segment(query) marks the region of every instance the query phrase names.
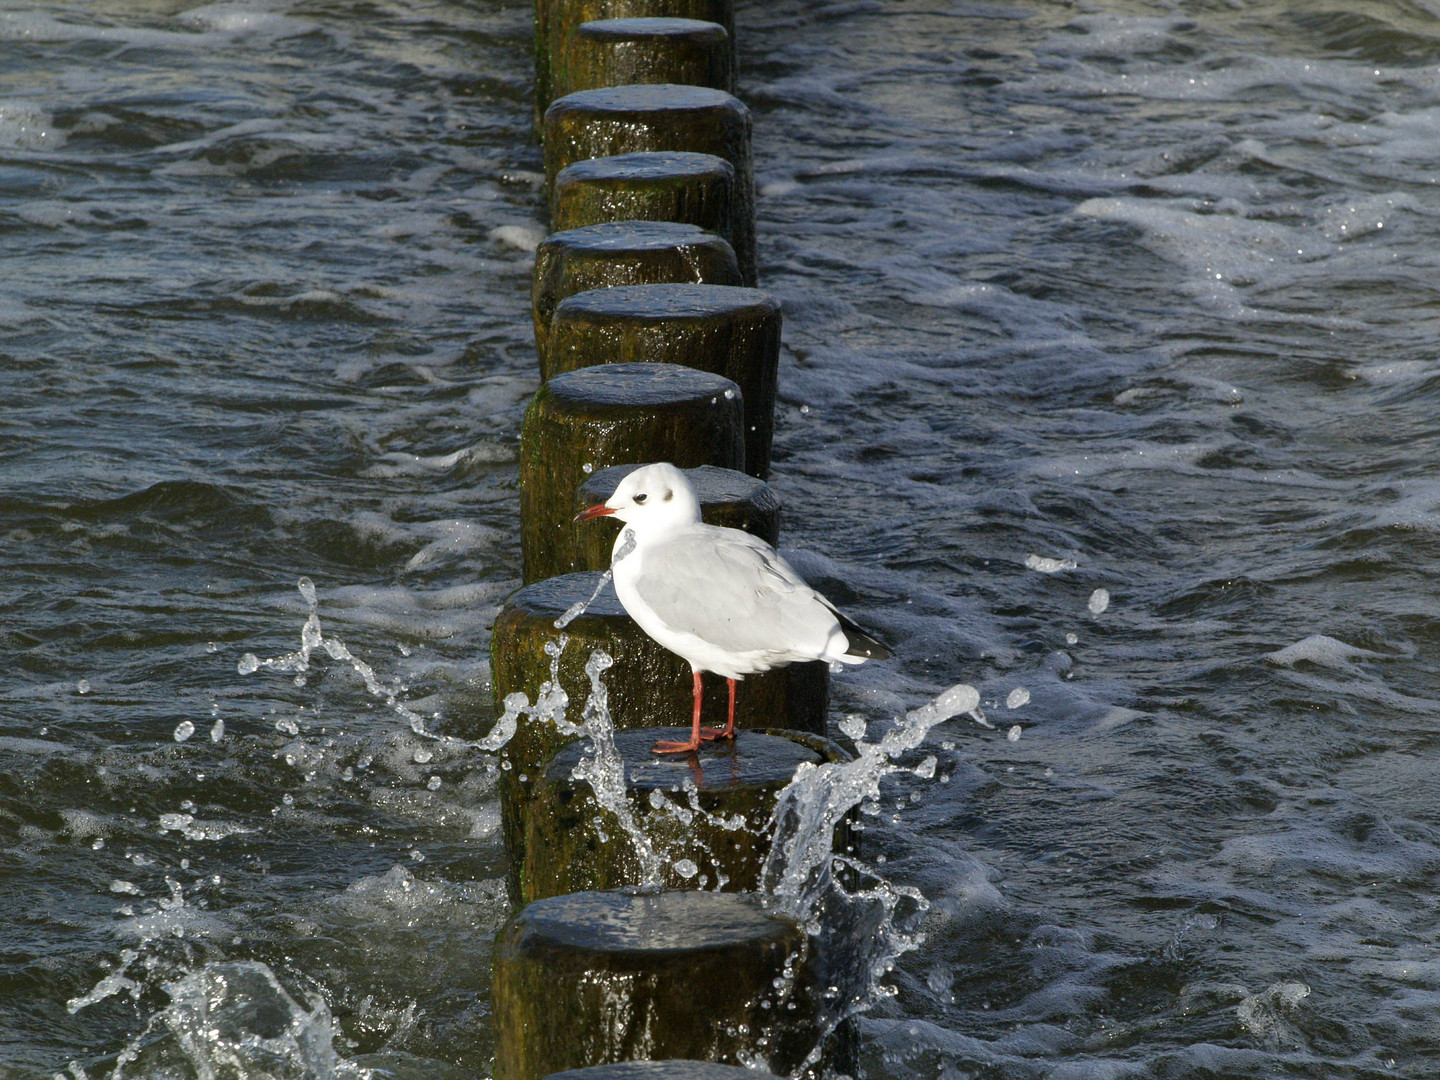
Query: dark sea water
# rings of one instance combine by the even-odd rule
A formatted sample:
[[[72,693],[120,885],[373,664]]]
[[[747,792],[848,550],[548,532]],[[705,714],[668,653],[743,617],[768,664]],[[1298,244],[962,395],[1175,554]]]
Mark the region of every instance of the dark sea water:
[[[755,113],[760,283],[782,300],[786,319],[773,480],[786,508],[782,546],[827,593],[895,645],[897,656],[833,678],[834,719],[873,732],[958,681],[979,687],[989,728],[965,716],[939,727],[909,761],[937,756],[936,776],[892,779],[866,852],[892,881],[928,897],[921,947],[903,957],[860,1026],[864,1080],[1434,1077],[1440,1040],[1440,420],[1440,5],[1433,1],[778,2],[739,6],[740,93]],[[178,1002],[227,964],[277,980],[313,1020],[315,1074],[342,1074],[379,1052],[431,1076],[487,1076],[489,941],[506,916],[493,765],[479,752],[425,738],[489,716],[488,626],[519,576],[515,442],[536,377],[528,310],[531,250],[546,230],[530,118],[527,3],[11,1],[0,6],[0,1079],[99,1076],[173,1027]],[[305,578],[338,659],[318,650],[304,672],[243,664],[300,650]],[[194,1065],[145,1066],[124,1075],[196,1076]]]

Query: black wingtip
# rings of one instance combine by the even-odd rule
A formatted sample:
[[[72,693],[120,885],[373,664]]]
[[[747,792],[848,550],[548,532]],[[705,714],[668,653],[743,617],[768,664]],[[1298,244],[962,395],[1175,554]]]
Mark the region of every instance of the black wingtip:
[[[887,659],[893,657],[893,652],[887,646],[844,615],[836,612],[838,619],[847,639],[846,655],[868,659]]]

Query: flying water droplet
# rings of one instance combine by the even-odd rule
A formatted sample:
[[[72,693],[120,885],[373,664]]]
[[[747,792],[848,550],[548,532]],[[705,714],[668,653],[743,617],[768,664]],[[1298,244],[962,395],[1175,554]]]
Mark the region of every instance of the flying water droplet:
[[[1074,559],[1045,557],[1033,553],[1026,556],[1025,563],[1026,567],[1041,573],[1049,574],[1076,569],[1077,563]]]
[[[859,740],[865,737],[867,729],[867,725],[863,716],[852,713],[844,716],[839,725],[840,729],[845,735],[853,740]]]

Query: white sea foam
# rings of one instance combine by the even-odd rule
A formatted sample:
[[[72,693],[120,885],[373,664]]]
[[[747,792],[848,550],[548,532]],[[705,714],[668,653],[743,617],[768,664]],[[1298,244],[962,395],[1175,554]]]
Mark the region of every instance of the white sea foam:
[[[492,239],[521,251],[534,253],[545,236],[545,230],[537,226],[529,224],[508,224],[491,229],[489,234]]]
[[[487,442],[483,442],[439,455],[419,455],[401,452],[389,452],[381,455],[363,470],[362,475],[368,478],[384,479],[398,477],[432,475],[474,465],[503,464],[517,460],[517,450],[513,447]]]
[[[179,14],[178,21],[187,27],[227,35],[257,35],[273,40],[305,33],[313,29],[313,24],[257,5],[244,3],[216,3],[190,9]]]
[[[13,100],[0,100],[0,148],[25,149],[58,148],[65,143],[64,133],[56,129],[53,115],[44,109],[28,102]]]
[[[1343,670],[1353,670],[1355,660],[1376,659],[1387,659],[1384,654],[1351,645],[1332,637],[1321,634],[1313,634],[1291,645],[1264,655],[1266,661],[1279,666],[1292,667],[1299,663],[1309,663],[1328,668]]]

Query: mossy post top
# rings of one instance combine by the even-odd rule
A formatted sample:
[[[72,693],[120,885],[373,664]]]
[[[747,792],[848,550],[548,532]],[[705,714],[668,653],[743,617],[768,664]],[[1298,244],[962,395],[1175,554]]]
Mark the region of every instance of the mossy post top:
[[[710,247],[720,238],[698,226],[679,222],[633,220],[614,222],[603,222],[551,234],[539,243],[537,254],[558,248],[609,254],[637,251],[667,250],[674,247],[688,245]]]
[[[619,41],[647,38],[661,39],[672,38],[699,38],[720,43],[727,42],[729,35],[724,26],[710,21],[678,17],[652,16],[639,16],[592,20],[582,23],[578,29],[581,34],[598,39],[610,38]]]
[[[676,84],[655,83],[595,88],[566,95],[553,101],[546,112],[547,118],[573,112],[625,114],[639,112],[654,112],[720,108],[737,111],[749,116],[748,107],[732,94],[715,88]]]
[[[733,401],[740,397],[739,385],[723,376],[678,365],[659,363],[630,363],[599,365],[561,374],[549,379],[540,392],[562,407],[591,416],[614,411],[631,417],[637,409],[659,409],[689,402],[719,404],[720,400]]]
[[[658,757],[651,752],[656,739],[672,737],[685,729],[674,727],[633,729],[615,733],[615,746],[624,764],[626,791],[647,797],[652,791],[673,792],[690,779],[699,791],[753,789],[774,792],[785,786],[802,763],[824,764],[827,756],[812,746],[777,735],[753,731],[738,731],[734,740],[721,740],[704,745],[690,757]],[[552,784],[568,784],[575,767],[591,749],[581,739],[562,748],[545,768],[545,779]]]
[[[711,154],[689,151],[639,151],[598,158],[591,158],[575,162],[565,168],[557,178],[560,183],[587,182],[591,183],[660,181],[669,182],[678,176],[706,176],[719,173],[733,178],[734,168],[727,160]]]
[[[689,283],[658,283],[651,285],[621,286],[572,294],[557,304],[556,315],[563,311],[572,316],[582,312],[598,316],[623,318],[635,322],[672,323],[690,321],[707,321],[719,316],[734,316],[745,310],[778,315],[782,306],[772,295],[762,290],[745,287]]]
[[[552,1074],[546,1080],[781,1080],[772,1073],[718,1063],[685,1059],[672,1059],[659,1061],[633,1061],[574,1069]]]
[[[752,947],[761,939],[788,946],[801,934],[795,924],[763,910],[760,898],[754,894],[683,891],[635,893],[623,889],[566,894],[530,902],[515,918],[521,950],[539,944],[590,952],[633,956],[642,967],[648,954],[684,955],[734,947]]]

